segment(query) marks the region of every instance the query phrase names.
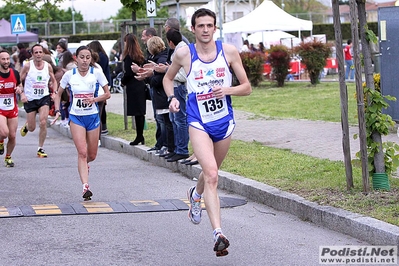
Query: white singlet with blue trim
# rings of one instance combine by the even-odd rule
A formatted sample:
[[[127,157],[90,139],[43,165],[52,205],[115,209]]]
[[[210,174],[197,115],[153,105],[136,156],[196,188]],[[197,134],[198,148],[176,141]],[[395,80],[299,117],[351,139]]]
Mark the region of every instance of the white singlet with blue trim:
[[[232,132],[235,126],[233,111],[231,104],[231,97],[228,95],[220,99],[216,99],[213,95],[212,88],[216,86],[226,87],[230,87],[232,82],[232,74],[226,61],[221,41],[216,41],[217,53],[216,58],[210,62],[203,62],[198,56],[194,44],[189,45],[191,56],[191,68],[187,76],[187,88],[188,92],[187,109],[187,117],[189,125],[207,132],[215,142],[228,137]]]
[[[37,69],[33,61],[30,61],[29,64],[30,64],[28,73],[27,74],[24,87],[26,97],[27,97],[28,101],[37,100],[42,98],[45,96],[49,95],[49,88],[48,88],[50,77],[48,63],[43,60],[44,65],[42,70]]]
[[[65,89],[69,83],[69,88],[71,95],[70,114],[79,116],[96,114],[98,113],[97,102],[95,105],[91,104],[89,105],[83,101],[85,99],[97,96],[98,92],[99,85],[104,86],[108,84],[108,82],[105,76],[102,71],[96,68],[90,67],[88,73],[84,76],[80,75],[76,68],[70,70],[65,73],[60,82],[60,86]]]

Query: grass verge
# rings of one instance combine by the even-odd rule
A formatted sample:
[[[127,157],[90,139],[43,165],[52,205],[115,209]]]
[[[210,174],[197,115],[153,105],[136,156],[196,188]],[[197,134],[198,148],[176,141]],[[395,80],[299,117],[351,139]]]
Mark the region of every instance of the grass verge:
[[[278,188],[288,192],[294,193],[319,204],[333,206],[372,217],[399,226],[399,178],[390,178],[391,192],[374,191],[367,195],[362,194],[361,171],[358,167],[353,167],[353,172],[355,188],[350,191],[346,190],[345,168],[342,162],[335,162],[325,159],[320,159],[282,149],[267,147],[257,142],[246,142],[233,140],[229,153],[222,166],[221,170],[243,176]],[[234,97],[233,102],[236,109],[253,113],[258,116],[269,117],[273,119],[284,118],[319,120],[336,122],[340,121],[339,83],[323,83],[314,87],[304,83],[289,83],[283,88],[273,88],[269,83],[264,83],[259,87],[254,89],[252,95],[247,97]],[[107,123],[110,135],[128,140],[134,140],[135,133],[132,129],[124,130],[123,116],[108,112]],[[354,85],[348,86],[349,110],[350,124],[356,124],[356,104],[353,96],[355,91]],[[150,147],[155,144],[155,123],[148,123],[148,128],[145,132],[146,145]],[[129,129],[131,124],[129,119]]]

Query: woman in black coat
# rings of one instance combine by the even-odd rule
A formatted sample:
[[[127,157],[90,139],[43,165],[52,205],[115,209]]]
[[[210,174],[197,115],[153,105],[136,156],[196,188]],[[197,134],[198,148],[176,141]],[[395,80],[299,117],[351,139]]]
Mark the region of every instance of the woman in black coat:
[[[127,34],[124,39],[124,50],[122,55],[125,72],[123,77],[121,83],[126,86],[127,104],[127,116],[135,116],[136,131],[137,135],[134,141],[130,142],[130,146],[131,145],[145,144],[145,140],[143,134],[145,120],[146,108],[146,94],[145,90],[146,86],[144,81],[137,80],[131,68],[133,62],[134,63],[140,66],[144,64],[145,60],[144,56],[141,50],[138,42],[136,37],[132,34]]]

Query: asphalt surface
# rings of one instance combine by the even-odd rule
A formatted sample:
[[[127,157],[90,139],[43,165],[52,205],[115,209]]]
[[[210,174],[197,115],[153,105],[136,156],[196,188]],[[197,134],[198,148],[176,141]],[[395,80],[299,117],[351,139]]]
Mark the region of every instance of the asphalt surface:
[[[224,172],[220,173],[220,196],[224,199],[230,198],[247,203],[222,208],[223,229],[231,243],[229,255],[223,258],[216,258],[212,249],[211,227],[205,210],[201,225],[195,226],[188,221],[185,200],[186,190],[194,184],[200,170],[200,166],[184,167],[147,153],[145,146],[130,147],[126,141],[109,137],[104,137],[96,160],[90,164],[90,185],[94,194],[92,202],[83,202],[81,196],[81,185],[77,171],[77,154],[67,129],[54,125],[49,130],[44,147],[49,158],[36,158],[38,130],[23,137],[17,134],[17,146],[13,154],[15,168],[5,168],[1,171],[0,200],[0,265],[76,265],[80,264],[99,265],[318,265],[319,246],[338,245],[367,245],[375,243],[394,244],[396,231],[391,227],[386,228],[375,220],[329,208],[320,208],[296,196],[250,180]],[[239,114],[234,138],[252,131],[247,127],[258,125],[257,121],[249,120],[248,125],[243,125],[245,114]],[[109,112],[121,113],[122,96],[114,93],[107,107]],[[350,232],[340,233],[337,227],[354,228]],[[23,110],[19,122],[19,130],[25,122]],[[246,139],[259,138],[263,136],[251,136],[254,132],[247,135]],[[21,215],[10,216],[5,210]],[[49,213],[58,208],[61,213]],[[294,141],[271,144],[283,145]],[[181,208],[168,209],[171,205]],[[323,221],[327,220],[331,225],[326,225]],[[383,242],[382,237],[391,242]]]

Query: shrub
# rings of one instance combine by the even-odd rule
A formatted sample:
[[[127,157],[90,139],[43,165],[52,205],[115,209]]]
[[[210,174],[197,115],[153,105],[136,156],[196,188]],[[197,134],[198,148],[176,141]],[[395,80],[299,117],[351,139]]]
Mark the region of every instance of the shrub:
[[[331,44],[327,44],[317,41],[310,42],[301,42],[298,46],[294,48],[295,53],[297,53],[302,59],[303,65],[304,63],[309,74],[310,80],[313,85],[320,83],[319,79],[320,73],[323,69],[326,64],[326,60],[331,54]]]
[[[283,45],[275,45],[268,50],[269,54],[268,59],[272,68],[272,73],[275,78],[277,82],[277,86],[279,87],[283,87],[287,76],[289,72],[291,58],[291,54],[289,52],[287,47]]]
[[[244,53],[240,53],[241,59],[248,78],[252,86],[257,86],[263,79],[263,66],[266,60],[266,57],[264,53],[260,52],[242,52]]]

